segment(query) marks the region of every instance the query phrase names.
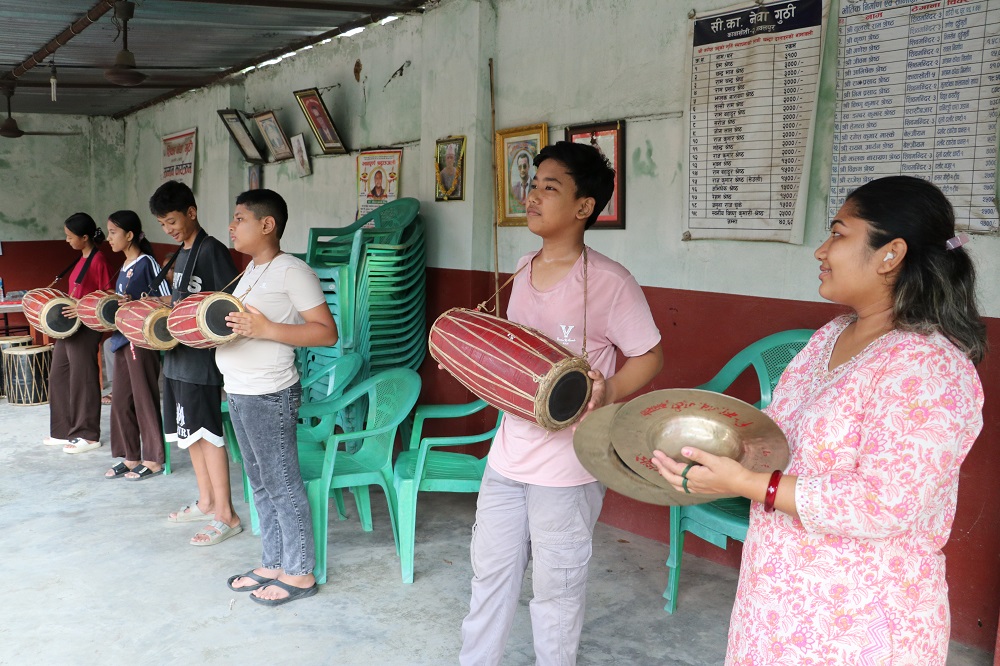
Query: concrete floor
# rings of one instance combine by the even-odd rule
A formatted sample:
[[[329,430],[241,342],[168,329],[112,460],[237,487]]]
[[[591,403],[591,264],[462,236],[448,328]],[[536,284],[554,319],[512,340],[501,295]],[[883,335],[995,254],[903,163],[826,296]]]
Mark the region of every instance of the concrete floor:
[[[473,495],[429,494],[421,498],[417,529],[416,579],[413,585],[402,585],[383,496],[373,492],[374,532],[362,532],[348,497],[348,521],[333,520],[330,531],[331,566],[328,584],[314,597],[279,608],[265,608],[226,588],[226,578],[259,563],[259,542],[248,531],[214,547],[196,548],[186,543],[199,524],[169,525],[166,514],[196,497],[194,478],[186,454],[175,451],[174,474],[135,482],[101,477],[110,464],[108,408],[103,409],[105,447],[74,456],[40,444],[48,429],[48,407],[13,407],[0,399],[0,524],[3,528],[4,598],[0,606],[0,664],[112,665],[141,663],[154,664],[456,664],[460,623],[467,609],[469,579],[468,540],[475,509]],[[724,658],[728,618],[738,572],[691,556],[685,558],[678,612],[672,616],[663,611],[667,546],[598,524],[579,664],[719,665]],[[507,649],[506,664],[533,663],[527,606],[530,575]],[[989,666],[993,659],[985,653],[954,644],[949,666]],[[236,507],[249,525],[246,507],[240,498]],[[240,481],[233,469],[234,489]]]

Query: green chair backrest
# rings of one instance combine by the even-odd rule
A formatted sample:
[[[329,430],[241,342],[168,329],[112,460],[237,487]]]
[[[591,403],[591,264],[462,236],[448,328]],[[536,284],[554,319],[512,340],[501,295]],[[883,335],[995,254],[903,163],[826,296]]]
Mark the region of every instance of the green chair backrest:
[[[735,355],[712,379],[696,388],[724,393],[745,370],[752,366],[756,372],[760,390],[760,400],[754,405],[761,410],[770,404],[774,390],[783,371],[794,357],[805,345],[815,331],[811,329],[792,329],[772,334],[752,343]]]
[[[379,373],[357,387],[358,391],[365,390],[368,395],[368,408],[364,428],[369,431],[383,429],[379,434],[366,437],[354,456],[355,460],[371,469],[377,469],[391,459],[396,431],[395,427],[407,417],[415,405],[420,392],[421,382],[419,375],[414,370],[398,368]]]

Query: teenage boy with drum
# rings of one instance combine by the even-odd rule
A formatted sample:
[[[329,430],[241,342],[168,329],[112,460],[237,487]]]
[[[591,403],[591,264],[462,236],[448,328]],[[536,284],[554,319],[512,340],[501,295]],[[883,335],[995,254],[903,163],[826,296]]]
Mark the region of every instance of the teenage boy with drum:
[[[196,546],[214,545],[243,531],[231,501],[229,467],[221,416],[221,375],[215,365],[213,349],[199,349],[178,345],[165,353],[163,368],[164,379],[163,404],[166,439],[189,451],[196,477],[199,494],[197,501],[168,515],[168,521],[175,523],[205,521],[209,524],[189,541]],[[236,277],[237,271],[228,249],[218,240],[208,235],[200,226],[195,199],[190,187],[178,181],[168,181],[159,187],[150,198],[150,209],[166,233],[184,246],[177,250],[171,299],[172,305],[193,293],[222,290]]]
[[[271,607],[316,594],[315,551],[311,514],[298,460],[296,427],[302,391],[294,361],[294,348],[336,345],[338,332],[317,276],[302,260],[282,252],[279,245],[288,217],[287,205],[280,195],[268,189],[256,189],[239,194],[229,229],[234,248],[253,257],[234,293],[241,299],[247,311],[228,314],[228,326],[243,337],[217,349],[216,362],[223,373],[231,417],[260,519],[262,550],[261,566],[228,578],[231,590],[251,592],[252,600]]]
[[[580,465],[573,448],[571,428],[552,433],[519,418],[505,415],[492,445],[480,492],[471,547],[473,570],[471,608],[462,625],[461,664],[500,664],[516,609],[529,556],[533,558],[533,597],[530,607],[536,661],[540,664],[575,664],[583,621],[586,583],[594,527],[602,506],[605,488]],[[577,354],[586,353],[594,383],[588,411],[622,399],[648,384],[662,367],[660,336],[638,283],[622,265],[584,246],[584,231],[592,225],[613,194],[615,174],[602,154],[590,145],[561,142],[543,149],[533,161],[537,168],[526,201],[528,229],[542,239],[542,248],[520,259],[506,316],[512,321],[537,329]],[[617,351],[628,359],[616,374]]]

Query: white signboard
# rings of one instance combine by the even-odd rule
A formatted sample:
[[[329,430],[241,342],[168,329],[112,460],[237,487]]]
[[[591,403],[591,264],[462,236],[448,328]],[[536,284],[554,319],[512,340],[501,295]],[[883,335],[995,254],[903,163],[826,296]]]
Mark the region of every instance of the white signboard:
[[[780,2],[745,5],[694,18],[690,23],[691,67],[690,124],[687,140],[689,172],[686,202],[688,228],[685,239],[733,239],[802,242],[821,55],[822,24],[829,8],[824,0],[787,0]]]
[[[196,128],[192,128],[162,137],[162,169],[161,182],[172,180],[177,180],[184,183],[193,189],[194,183],[194,169],[196,146]]]

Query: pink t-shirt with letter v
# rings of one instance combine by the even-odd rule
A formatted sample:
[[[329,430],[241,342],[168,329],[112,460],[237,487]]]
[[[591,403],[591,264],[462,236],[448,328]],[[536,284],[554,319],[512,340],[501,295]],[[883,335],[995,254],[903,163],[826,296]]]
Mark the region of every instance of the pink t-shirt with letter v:
[[[588,247],[586,344],[590,366],[610,378],[616,372],[616,349],[628,357],[644,355],[660,341],[660,334],[654,322],[647,302],[636,280],[622,265]],[[581,465],[573,450],[573,427],[552,433],[528,421],[505,414],[489,453],[489,464],[502,475],[518,482],[554,487],[568,487],[596,481]],[[550,290],[540,291],[532,286],[531,265],[515,277],[507,313],[508,320],[539,330],[578,355],[582,353],[584,330],[584,267],[582,254],[569,273]],[[518,263],[518,270],[535,257],[537,251],[524,256]]]

